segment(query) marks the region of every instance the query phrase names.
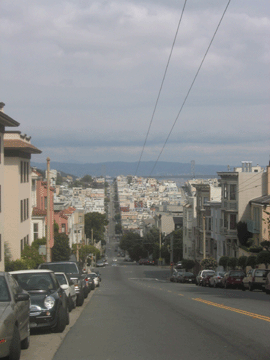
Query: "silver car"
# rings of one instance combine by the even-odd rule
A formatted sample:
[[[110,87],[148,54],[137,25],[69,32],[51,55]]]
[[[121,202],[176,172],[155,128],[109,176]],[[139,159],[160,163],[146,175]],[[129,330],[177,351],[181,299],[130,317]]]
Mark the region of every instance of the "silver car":
[[[4,272],[0,272],[0,358],[9,356],[9,360],[19,360],[20,358],[21,349],[28,349],[30,342],[30,325],[29,320],[30,298],[29,294],[22,289],[11,275]]]

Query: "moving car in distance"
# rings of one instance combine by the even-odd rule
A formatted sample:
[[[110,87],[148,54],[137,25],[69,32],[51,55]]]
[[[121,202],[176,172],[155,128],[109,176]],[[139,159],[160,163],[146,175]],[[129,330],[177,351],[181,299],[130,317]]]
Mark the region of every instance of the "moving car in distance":
[[[30,344],[30,328],[29,317],[30,297],[18,284],[10,274],[4,272],[0,272],[0,358],[8,356],[9,360],[20,360],[21,349],[27,349]]]
[[[213,276],[215,272],[216,271],[208,269],[210,270],[201,270],[196,277],[195,284],[198,285],[202,285],[203,278],[209,275]]]
[[[30,294],[31,303],[30,310],[30,328],[50,328],[57,332],[63,332],[65,328],[69,323],[69,315],[67,297],[64,291],[59,284],[53,271],[49,270],[23,270],[10,272],[20,286]]]
[[[72,280],[69,279],[65,273],[61,272],[56,272],[55,275],[61,287],[65,292],[68,300],[68,307],[69,311],[76,308],[76,301],[77,297],[74,284]]]

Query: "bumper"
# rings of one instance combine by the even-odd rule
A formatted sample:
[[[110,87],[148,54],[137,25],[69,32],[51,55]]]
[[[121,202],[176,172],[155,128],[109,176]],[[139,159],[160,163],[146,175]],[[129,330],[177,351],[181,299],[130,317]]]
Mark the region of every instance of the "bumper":
[[[57,317],[55,312],[45,311],[41,311],[41,313],[37,315],[33,314],[30,313],[30,328],[36,328],[51,327],[55,326],[57,321]]]

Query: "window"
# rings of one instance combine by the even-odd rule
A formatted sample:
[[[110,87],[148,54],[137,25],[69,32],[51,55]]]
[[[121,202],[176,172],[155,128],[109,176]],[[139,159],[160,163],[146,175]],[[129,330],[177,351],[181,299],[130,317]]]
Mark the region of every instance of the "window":
[[[21,214],[20,218],[21,216],[21,222],[25,221],[24,220],[24,213],[23,200],[20,201],[21,205],[20,208]]]
[[[236,228],[236,214],[230,214],[230,228],[231,230],[235,230]]]
[[[33,226],[33,230],[34,240],[38,239],[38,223],[34,223]]]
[[[224,184],[223,191],[224,200],[225,199],[229,198],[228,197],[228,193],[227,184]]]
[[[209,201],[208,197],[203,197],[203,204],[206,204],[207,201]]]
[[[23,240],[24,240],[24,246],[27,244],[26,239],[27,241],[26,235]]]
[[[26,176],[27,182],[29,182],[29,164],[27,161],[26,165],[27,163],[27,167]]]
[[[21,183],[23,183],[24,177],[24,163],[22,160],[20,163],[20,171],[21,179]]]
[[[27,164],[28,163],[24,162],[24,182],[28,181],[27,180]]]
[[[46,210],[47,208],[47,197],[44,197],[44,204]]]
[[[24,206],[24,220],[28,219],[27,218],[27,204],[26,199],[23,200]]]
[[[26,207],[27,213],[26,214],[28,220],[29,218],[29,200],[27,197],[26,202]]]
[[[22,255],[24,243],[23,244],[23,239],[20,240],[20,245],[21,255]]]
[[[224,213],[224,228],[228,228],[228,222],[227,215],[228,214]]]
[[[64,233],[66,232],[66,224],[62,224],[61,227],[61,232]]]
[[[26,238],[26,244],[29,245],[29,235],[27,235]]]
[[[230,200],[236,200],[236,184],[231,184],[230,187]]]

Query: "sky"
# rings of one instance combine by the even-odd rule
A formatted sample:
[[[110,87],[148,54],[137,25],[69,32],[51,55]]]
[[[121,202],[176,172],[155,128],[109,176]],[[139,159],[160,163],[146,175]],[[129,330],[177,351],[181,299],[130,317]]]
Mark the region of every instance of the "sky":
[[[43,163],[48,156],[53,161],[67,162],[92,163],[111,161],[123,161],[138,162],[140,157],[185,0],[114,0],[110,1],[80,0],[2,0],[0,7],[0,101],[5,103],[4,112],[20,123],[18,130],[32,136],[31,143],[43,151],[41,155],[33,155],[32,160]],[[192,159],[198,164],[239,165],[242,160],[249,160],[264,166],[268,164],[270,151],[269,146],[270,123],[269,118],[270,2],[266,0],[235,0],[231,1],[197,77],[179,116],[179,112],[229,0],[187,0],[165,79],[142,157],[142,161],[156,161],[175,120],[175,125],[159,160],[189,163]]]

